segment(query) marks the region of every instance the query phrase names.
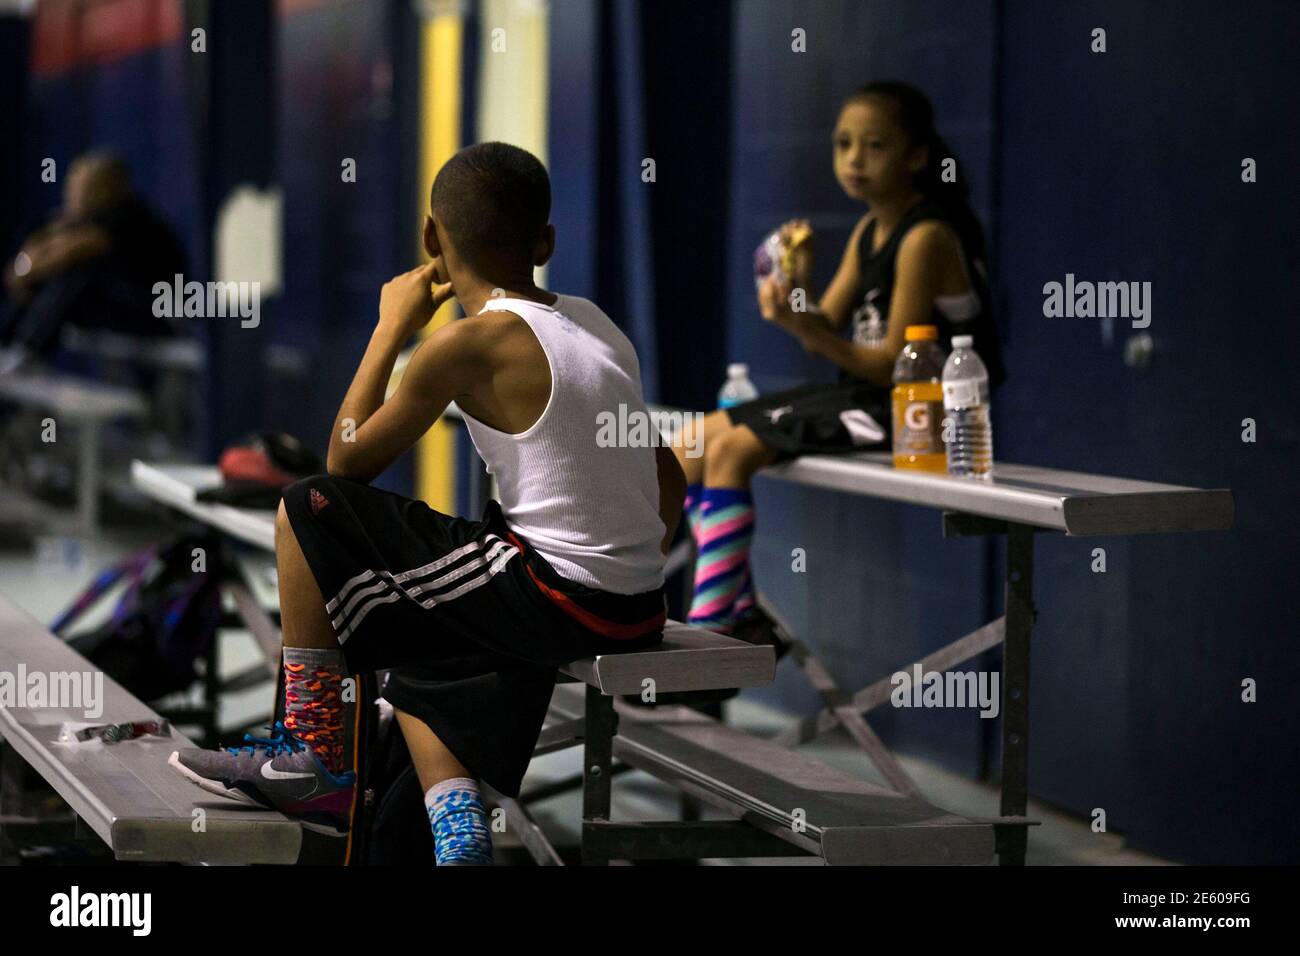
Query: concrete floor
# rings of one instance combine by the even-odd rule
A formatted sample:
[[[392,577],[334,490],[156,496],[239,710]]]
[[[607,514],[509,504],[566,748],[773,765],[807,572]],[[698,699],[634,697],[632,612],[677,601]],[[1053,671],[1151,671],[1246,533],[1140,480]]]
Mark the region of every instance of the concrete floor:
[[[163,539],[168,533],[160,527],[107,533],[91,541],[61,538],[28,541],[0,537],[0,593],[41,620],[48,622],[110,562],[149,542]],[[1031,800],[1028,816],[1042,823],[1030,831],[1028,863],[1032,865],[1167,865],[1166,861],[1128,849],[1121,835],[1093,833],[1086,821]],[[931,803],[958,814],[995,816],[999,810],[997,789],[950,772],[932,762],[901,756],[900,761]],[[675,820],[679,805],[676,791],[651,776],[637,771],[619,777],[614,789],[614,819]],[[884,783],[864,755],[841,733],[831,733],[803,749],[828,763],[862,778]],[[574,792],[553,798],[533,808],[540,824],[557,841],[576,842],[581,796]],[[271,688],[270,682],[224,700],[221,725],[234,729],[262,719],[269,713]],[[737,726],[765,736],[785,727],[792,717],[742,697],[728,703],[728,719]],[[580,772],[580,751],[575,749],[534,759],[524,789]],[[220,658],[223,671],[236,674],[261,658],[255,643],[246,631],[223,632]],[[800,862],[784,859],[749,861],[753,865]],[[112,601],[104,601],[96,616],[108,614]],[[268,578],[262,590],[274,594]]]

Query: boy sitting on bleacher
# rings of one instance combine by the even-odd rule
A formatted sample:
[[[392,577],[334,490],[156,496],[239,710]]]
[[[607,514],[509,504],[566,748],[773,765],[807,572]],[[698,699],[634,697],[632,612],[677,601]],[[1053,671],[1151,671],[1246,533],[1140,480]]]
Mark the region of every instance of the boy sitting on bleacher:
[[[381,293],[378,325],[336,419],[325,474],[287,488],[277,518],[277,548],[286,680],[284,721],[273,737],[244,747],[172,754],[172,767],[206,790],[280,810],[323,832],[346,833],[356,797],[355,771],[342,765],[355,708],[339,691],[346,674],[394,667],[383,694],[393,704],[422,785],[439,864],[491,863],[491,838],[476,781],[516,796],[549,704],[558,665],[595,654],[646,648],[660,642],[665,619],[664,556],[680,515],[686,481],[672,454],[660,446],[597,447],[597,423],[602,413],[645,412],[637,358],[631,343],[599,308],[585,299],[548,292],[534,285],[533,274],[554,252],[548,175],[535,156],[513,146],[488,142],[459,151],[436,176],[422,241],[433,262],[391,279]],[[474,444],[496,479],[500,502],[490,501],[481,520],[455,518],[367,484],[417,441],[454,399],[462,410]],[[383,399],[394,363],[406,342],[454,295],[468,317],[434,330],[416,350],[394,395]]]

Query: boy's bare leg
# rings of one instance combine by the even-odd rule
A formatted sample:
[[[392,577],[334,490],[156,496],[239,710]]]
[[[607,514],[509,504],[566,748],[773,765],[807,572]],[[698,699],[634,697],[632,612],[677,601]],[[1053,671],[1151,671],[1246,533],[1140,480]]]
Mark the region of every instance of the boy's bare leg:
[[[276,557],[283,645],[287,647],[339,650],[339,644],[325,607],[325,602],[294,533],[282,501],[277,514],[275,529]]]
[[[276,520],[276,548],[286,674],[285,726],[298,735],[322,703],[322,684],[341,678],[345,664],[323,598],[282,504]],[[440,864],[491,864],[492,840],[476,783],[467,769],[424,722],[403,711],[395,712],[418,776],[433,831],[436,861]],[[337,739],[338,718],[330,716],[327,721],[335,726],[332,734],[309,733],[303,738],[314,744],[323,739],[330,754],[342,755]],[[289,696],[296,680],[301,699],[290,704]],[[304,681],[290,670],[291,664],[314,681]],[[302,714],[294,718],[293,709],[307,702]],[[345,728],[353,722],[344,716],[341,723]],[[324,703],[335,705],[337,693]]]
[[[283,643],[286,648],[309,648],[337,651],[339,646],[319,588],[293,531],[282,503],[276,520],[276,549]],[[399,711],[397,717],[424,791],[441,781],[453,777],[466,777],[470,774],[424,722]]]
[[[422,791],[427,792],[439,783],[452,778],[471,778],[471,773],[446,747],[431,729],[420,719],[397,709],[395,714],[413,761]]]

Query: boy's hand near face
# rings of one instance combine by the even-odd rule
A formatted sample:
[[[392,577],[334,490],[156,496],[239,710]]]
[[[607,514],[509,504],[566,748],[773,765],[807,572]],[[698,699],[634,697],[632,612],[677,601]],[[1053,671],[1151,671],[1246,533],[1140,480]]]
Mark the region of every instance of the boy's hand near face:
[[[453,296],[451,282],[437,283],[440,271],[439,262],[435,260],[394,277],[382,286],[379,308],[379,322],[404,341],[428,324],[439,307]]]
[[[413,335],[428,324],[437,309],[453,296],[451,282],[437,282],[443,273],[438,259],[394,277],[381,288],[379,320],[337,416],[327,458],[327,470],[333,475],[368,483],[417,441],[453,400],[463,393],[482,371],[483,338],[476,323],[450,322],[430,333],[415,350],[392,397],[384,400],[395,360]]]

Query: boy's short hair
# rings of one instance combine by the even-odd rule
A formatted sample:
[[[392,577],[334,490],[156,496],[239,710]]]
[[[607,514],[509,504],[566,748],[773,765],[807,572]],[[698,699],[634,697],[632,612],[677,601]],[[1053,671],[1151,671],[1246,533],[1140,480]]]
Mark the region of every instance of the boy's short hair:
[[[431,190],[431,209],[448,232],[457,250],[470,266],[481,271],[485,266],[526,264],[549,221],[551,198],[549,176],[540,161],[526,150],[502,142],[487,142],[463,148],[447,161],[438,172]]]

